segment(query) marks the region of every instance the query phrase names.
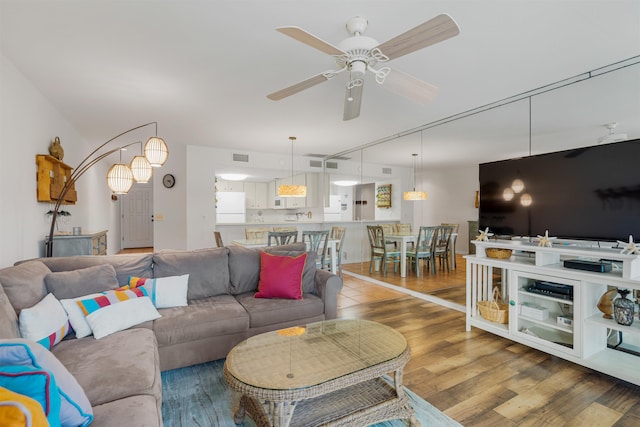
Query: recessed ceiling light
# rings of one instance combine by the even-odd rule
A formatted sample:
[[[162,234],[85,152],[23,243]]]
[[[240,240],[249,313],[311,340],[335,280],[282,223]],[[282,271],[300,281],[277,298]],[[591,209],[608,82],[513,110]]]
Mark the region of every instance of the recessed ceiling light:
[[[224,180],[231,181],[240,181],[244,180],[249,176],[245,174],[219,174],[220,178]]]

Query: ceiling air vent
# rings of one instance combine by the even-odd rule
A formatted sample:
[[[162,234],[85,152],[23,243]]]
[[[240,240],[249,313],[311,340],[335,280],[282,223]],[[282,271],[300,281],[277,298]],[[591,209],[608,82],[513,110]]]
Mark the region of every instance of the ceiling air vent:
[[[310,163],[310,167],[321,168],[322,166],[322,161],[318,160],[310,160],[309,165]]]
[[[382,168],[382,174],[386,174],[391,175],[392,173],[392,169],[387,167],[386,168]]]
[[[326,169],[338,169],[338,163],[336,162],[332,162],[328,161],[324,163],[326,164],[325,165]]]
[[[242,162],[249,162],[249,156],[246,154],[240,154],[234,153],[233,156],[233,161]]]

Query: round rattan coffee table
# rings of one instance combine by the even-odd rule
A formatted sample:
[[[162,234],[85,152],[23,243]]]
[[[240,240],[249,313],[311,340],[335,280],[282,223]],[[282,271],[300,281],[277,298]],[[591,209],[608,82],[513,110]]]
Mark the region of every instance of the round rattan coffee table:
[[[368,425],[391,419],[408,419],[411,426],[419,426],[402,386],[402,371],[411,353],[404,337],[393,329],[381,324],[365,320],[337,319],[261,334],[246,340],[234,347],[228,355],[224,367],[224,375],[230,387],[240,393],[239,407],[235,415],[235,424],[242,424],[246,412],[260,426],[339,426]]]

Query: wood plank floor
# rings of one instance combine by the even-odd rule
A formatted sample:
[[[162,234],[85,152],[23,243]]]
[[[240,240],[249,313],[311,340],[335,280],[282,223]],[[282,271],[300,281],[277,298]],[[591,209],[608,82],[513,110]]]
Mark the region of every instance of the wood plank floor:
[[[340,296],[339,317],[368,319],[382,323],[399,330],[408,340],[412,353],[411,359],[405,368],[404,383],[414,392],[465,426],[640,426],[640,387],[627,383],[511,341],[477,329],[465,332],[465,314],[344,274],[344,287]]]
[[[625,382],[477,329],[466,333],[464,313],[344,274],[343,278],[344,286],[339,296],[339,317],[367,319],[383,323],[400,331],[408,340],[413,355],[404,371],[404,383],[414,392],[465,426],[568,426],[572,427],[597,426],[640,427],[640,387]],[[459,258],[457,269],[450,273],[440,271],[434,276],[425,274],[420,280],[411,272],[406,279],[390,272],[384,277],[375,272],[371,277],[402,288],[443,296],[464,305],[465,277],[463,260]],[[368,277],[368,264],[344,265],[345,269]],[[148,252],[144,249],[130,252]]]

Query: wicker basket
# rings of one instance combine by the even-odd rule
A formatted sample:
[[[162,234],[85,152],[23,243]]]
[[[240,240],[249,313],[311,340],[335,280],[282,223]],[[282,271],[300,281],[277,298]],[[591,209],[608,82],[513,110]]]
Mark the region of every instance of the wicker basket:
[[[506,259],[510,258],[512,254],[512,250],[510,249],[496,248],[486,248],[485,251],[487,257],[497,259]]]
[[[508,305],[502,302],[502,297],[498,287],[494,287],[493,292],[493,299],[490,301],[478,301],[477,304],[481,316],[486,320],[502,324],[508,323]]]

